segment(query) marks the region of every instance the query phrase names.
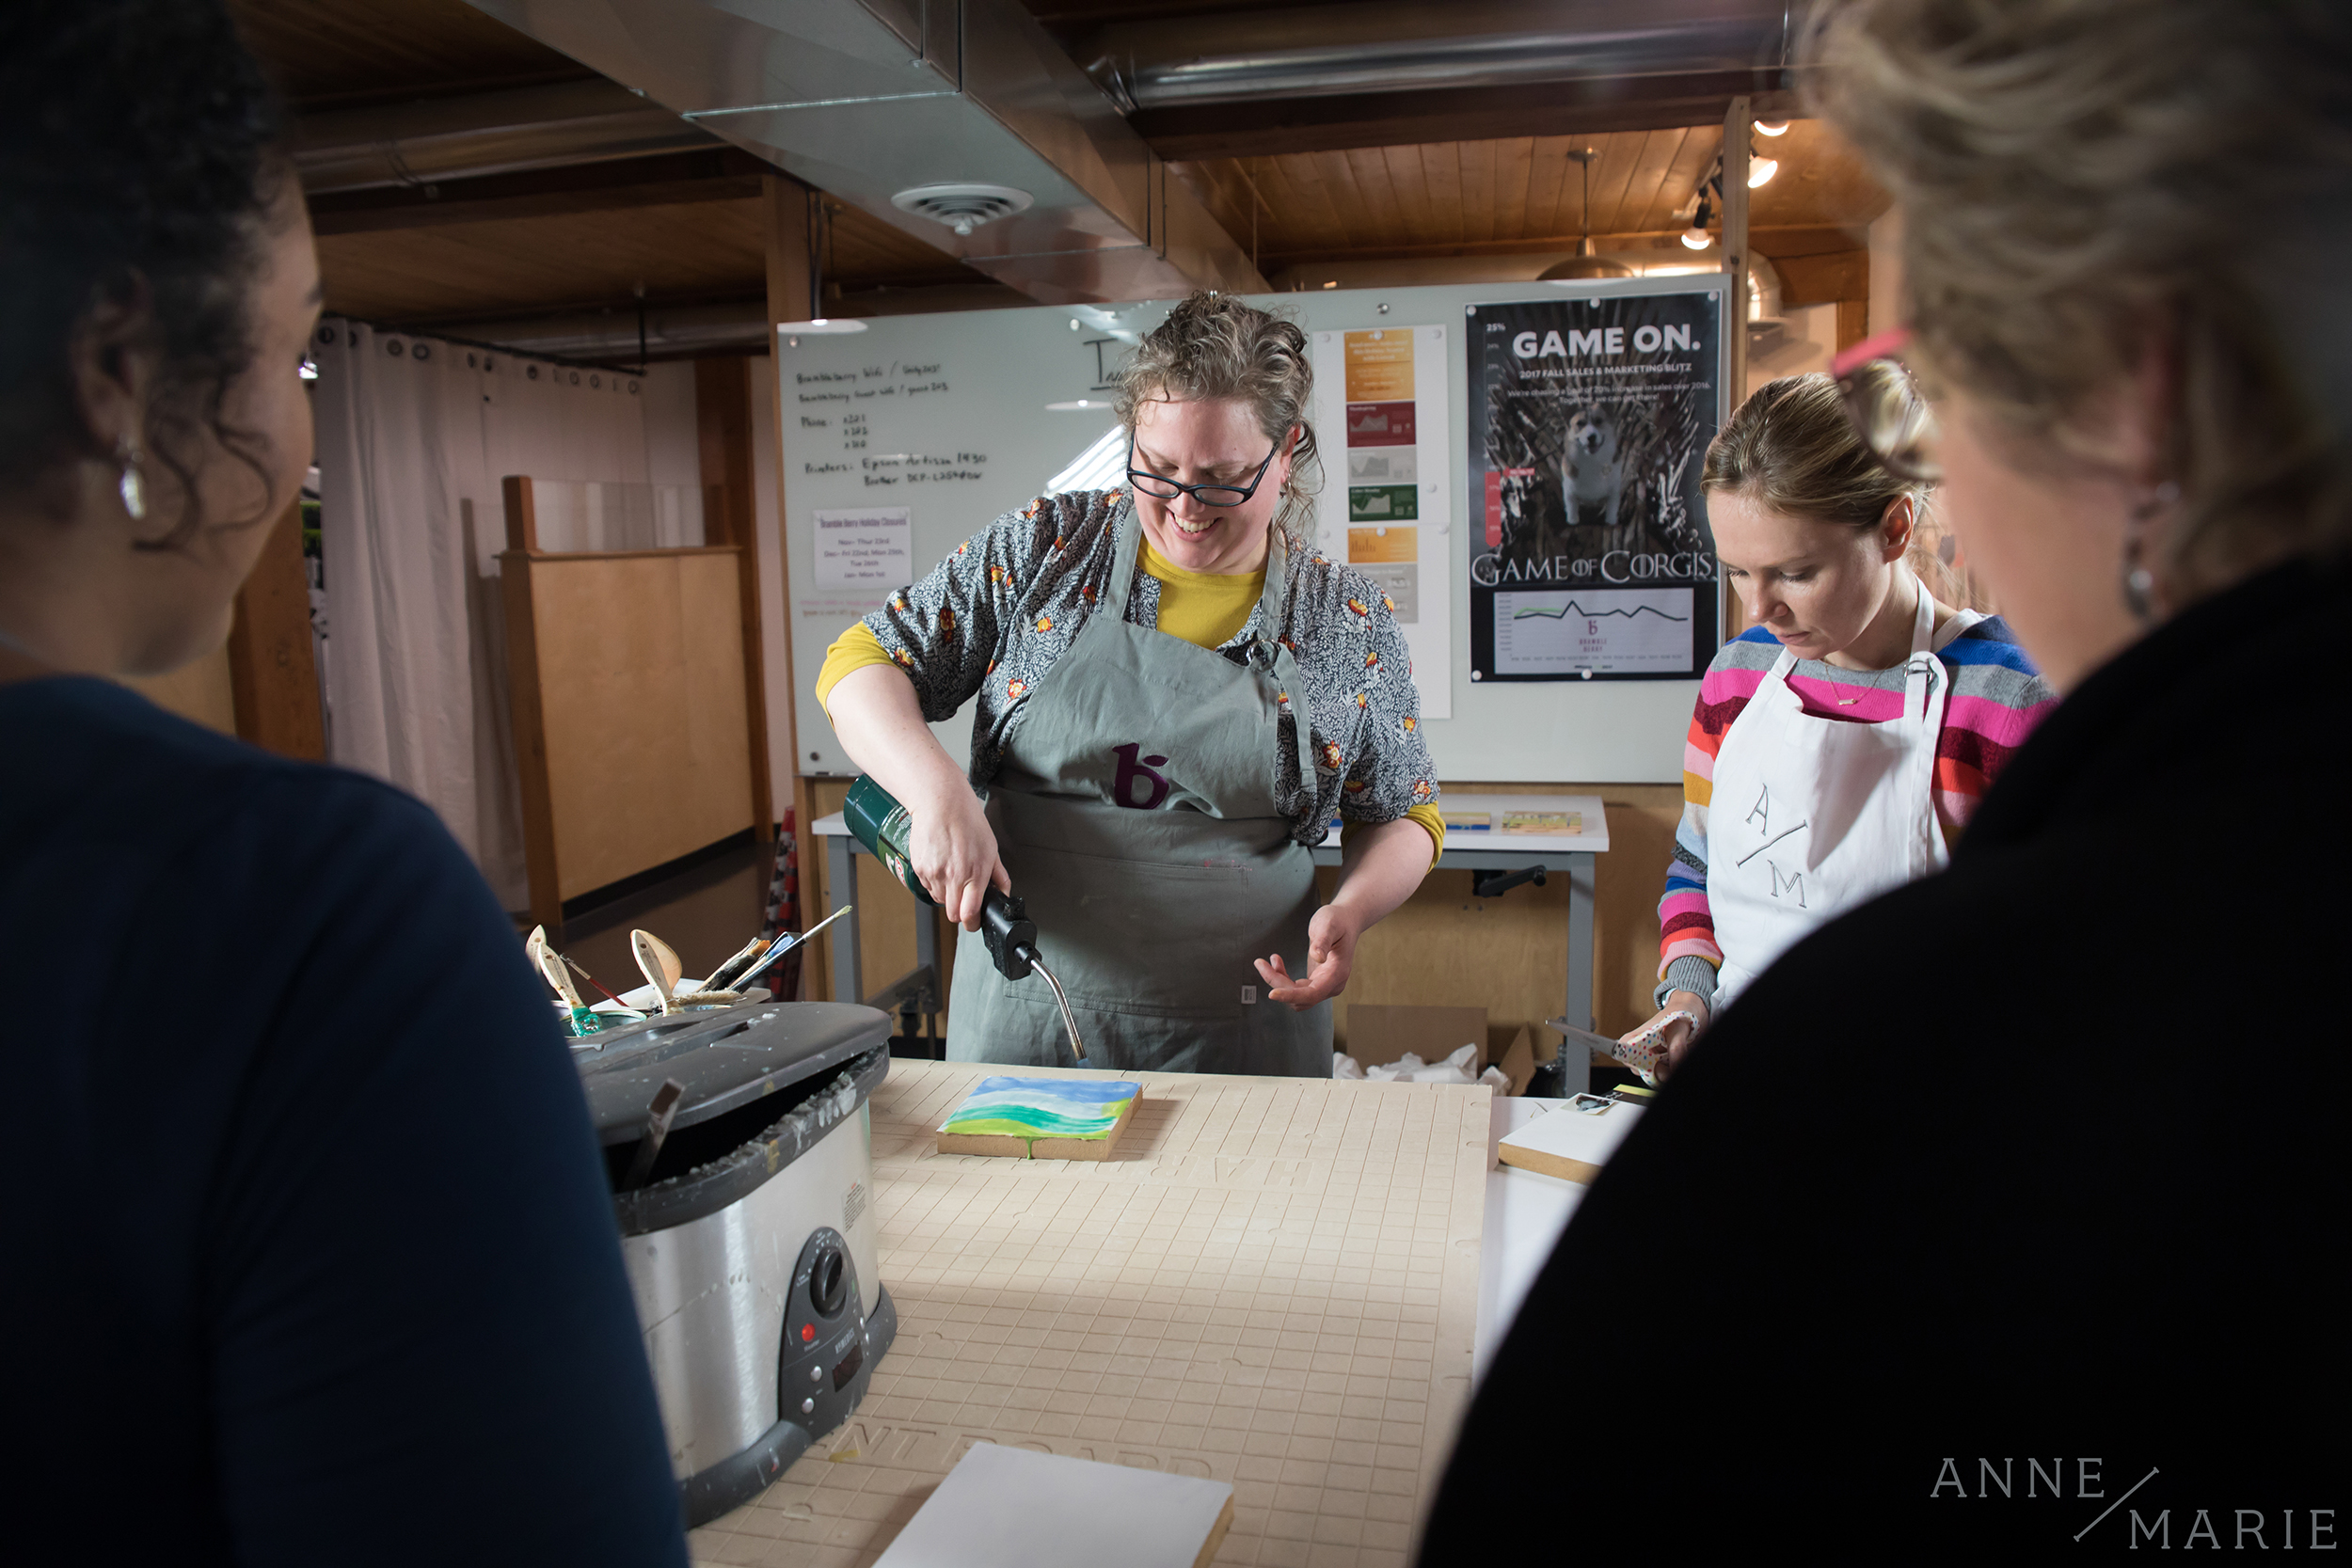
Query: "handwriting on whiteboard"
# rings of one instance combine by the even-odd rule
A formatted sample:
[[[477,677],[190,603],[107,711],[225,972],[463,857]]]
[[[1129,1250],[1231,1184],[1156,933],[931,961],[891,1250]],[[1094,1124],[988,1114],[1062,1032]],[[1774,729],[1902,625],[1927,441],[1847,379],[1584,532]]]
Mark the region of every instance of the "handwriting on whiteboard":
[[[804,476],[859,473],[863,487],[870,489],[986,481],[987,452],[961,450],[951,452],[893,451],[891,409],[952,389],[940,362],[894,362],[857,369],[795,372],[793,382],[802,410],[797,417],[802,432],[829,431],[845,456],[839,461],[803,460]]]

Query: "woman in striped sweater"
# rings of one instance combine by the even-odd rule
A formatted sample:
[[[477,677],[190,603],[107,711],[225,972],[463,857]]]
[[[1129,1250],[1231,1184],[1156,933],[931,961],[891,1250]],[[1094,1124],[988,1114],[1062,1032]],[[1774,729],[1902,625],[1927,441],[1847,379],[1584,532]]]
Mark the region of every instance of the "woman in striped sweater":
[[[1979,798],[2056,697],[1999,618],[1940,604],[1907,562],[1927,499],[1924,486],[1893,475],[1864,449],[1827,374],[1776,379],[1749,398],[1708,450],[1704,479],[1719,561],[1756,625],[1721,648],[1705,674],[1684,752],[1685,806],[1662,897],[1659,1014],[1628,1037],[1661,1040],[1670,1065],[1746,982],[1812,927],[1906,880],[1941,867]],[[1875,360],[1856,373],[1880,380],[1905,376],[1895,361]]]

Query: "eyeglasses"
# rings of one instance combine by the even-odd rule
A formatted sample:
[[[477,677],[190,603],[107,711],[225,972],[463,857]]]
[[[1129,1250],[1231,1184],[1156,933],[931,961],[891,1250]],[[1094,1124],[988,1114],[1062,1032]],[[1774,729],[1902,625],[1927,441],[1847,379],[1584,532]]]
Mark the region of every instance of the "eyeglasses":
[[[1132,435],[1126,477],[1137,490],[1157,499],[1172,500],[1184,495],[1190,495],[1202,505],[1213,508],[1231,508],[1244,504],[1250,499],[1280,448],[1279,440],[1246,486],[1219,484],[1188,484],[1134,468],[1135,442]]]
[[[1867,339],[1836,356],[1830,367],[1848,417],[1857,436],[1877,461],[1898,479],[1931,483],[1941,481],[1940,427],[1924,394],[1899,354],[1911,339],[1908,328],[1899,328]],[[1893,374],[1865,375],[1867,366],[1882,359],[1891,365]]]

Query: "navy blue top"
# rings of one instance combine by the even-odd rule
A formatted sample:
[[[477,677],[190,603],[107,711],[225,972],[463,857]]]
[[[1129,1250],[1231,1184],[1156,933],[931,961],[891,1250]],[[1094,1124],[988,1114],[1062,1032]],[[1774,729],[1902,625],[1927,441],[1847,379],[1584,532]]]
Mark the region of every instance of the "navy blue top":
[[[7,1254],[0,1332],[9,1356],[5,1471],[13,1516],[82,1527],[109,1558],[176,1562],[686,1564],[681,1517],[597,1148],[568,1053],[509,923],[466,857],[425,806],[374,780],[270,756],[181,721],[106,681],[56,678],[0,687],[0,956],[6,958]]]

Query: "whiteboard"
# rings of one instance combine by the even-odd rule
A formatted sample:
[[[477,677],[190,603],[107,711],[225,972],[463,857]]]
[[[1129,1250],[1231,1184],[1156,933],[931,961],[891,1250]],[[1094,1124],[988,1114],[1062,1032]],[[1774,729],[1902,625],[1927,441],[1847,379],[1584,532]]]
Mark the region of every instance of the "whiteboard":
[[[795,767],[806,775],[855,773],[810,690],[829,643],[882,600],[831,547],[820,581],[818,516],[906,513],[871,520],[874,559],[893,559],[903,537],[911,581],[1004,513],[1026,504],[1092,451],[1105,478],[1073,480],[1064,488],[1105,488],[1121,483],[1125,447],[1115,438],[1109,381],[1130,341],[1163,322],[1173,301],[1108,306],[1048,307],[872,319],[864,334],[780,338],[772,362],[778,380],[794,669],[802,674]],[[1447,705],[1422,689],[1431,716],[1422,724],[1441,781],[1677,784],[1698,680],[1497,685],[1471,682],[1465,602],[1453,606]],[[1461,321],[1470,306],[1550,297],[1722,291],[1728,279],[1715,274],[1597,281],[1324,291],[1253,297],[1252,303],[1287,311],[1310,334]],[[1470,537],[1466,497],[1450,484],[1423,527],[1450,548],[1449,594],[1467,594]],[[1340,559],[1346,525],[1343,433],[1317,428],[1329,470],[1315,526],[1319,543]],[[1469,473],[1467,388],[1457,330],[1447,384],[1449,472]],[[933,732],[959,762],[968,757],[971,704]]]

